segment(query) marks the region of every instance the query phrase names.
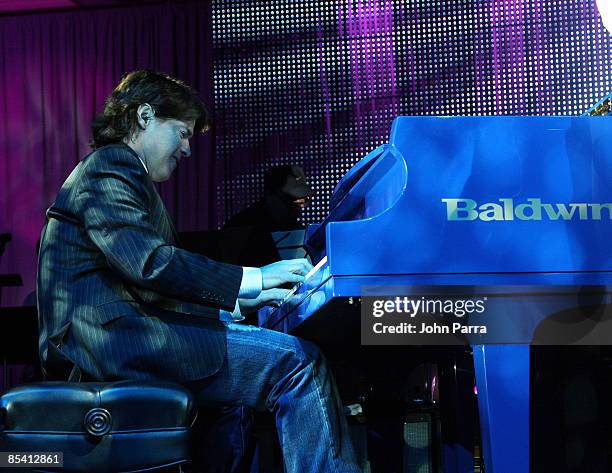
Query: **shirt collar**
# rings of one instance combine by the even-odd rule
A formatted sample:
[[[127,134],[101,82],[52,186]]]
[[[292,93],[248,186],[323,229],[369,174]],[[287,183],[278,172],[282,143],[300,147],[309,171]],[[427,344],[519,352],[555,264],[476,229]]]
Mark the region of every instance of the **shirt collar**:
[[[148,167],[138,153],[130,146],[126,143],[122,143],[126,146],[127,146],[132,153],[137,156],[142,165],[147,173],[148,174],[149,174]]]
[[[148,175],[148,169],[145,163],[138,154],[138,159],[139,159],[144,168]]]

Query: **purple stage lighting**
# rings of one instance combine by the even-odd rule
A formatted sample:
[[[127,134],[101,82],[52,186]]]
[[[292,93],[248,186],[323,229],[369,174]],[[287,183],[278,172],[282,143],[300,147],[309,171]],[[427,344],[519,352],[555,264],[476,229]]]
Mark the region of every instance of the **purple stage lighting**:
[[[580,115],[611,90],[611,37],[602,25],[595,0],[455,0],[370,0],[302,1],[278,0],[263,3],[238,0],[230,2],[214,0],[213,19],[216,120],[218,224],[261,196],[264,170],[275,164],[302,163],[317,193],[303,214],[306,222],[321,221],[328,212],[328,200],[337,181],[353,164],[378,145],[387,142],[391,122],[396,115]]]

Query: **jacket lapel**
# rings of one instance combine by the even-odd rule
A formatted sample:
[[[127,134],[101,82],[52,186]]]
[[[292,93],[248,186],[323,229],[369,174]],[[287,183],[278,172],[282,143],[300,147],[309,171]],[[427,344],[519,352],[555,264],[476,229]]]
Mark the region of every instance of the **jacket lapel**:
[[[153,224],[166,241],[174,245],[178,245],[178,234],[171,220],[167,210],[161,198],[151,181],[149,188],[151,205],[150,212]]]

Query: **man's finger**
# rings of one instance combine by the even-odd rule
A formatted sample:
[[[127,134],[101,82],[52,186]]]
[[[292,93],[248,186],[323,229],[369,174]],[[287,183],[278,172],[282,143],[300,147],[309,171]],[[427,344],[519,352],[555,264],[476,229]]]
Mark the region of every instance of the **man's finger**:
[[[280,288],[273,288],[275,289],[270,289],[265,291],[264,297],[268,300],[281,300],[285,298],[290,291],[290,289]]]
[[[292,272],[285,274],[285,282],[292,283],[301,283],[305,281],[305,276],[298,273],[290,273]]]
[[[299,274],[305,275],[311,270],[313,266],[309,263],[307,259],[302,258],[298,259],[288,260],[290,263],[290,271]]]

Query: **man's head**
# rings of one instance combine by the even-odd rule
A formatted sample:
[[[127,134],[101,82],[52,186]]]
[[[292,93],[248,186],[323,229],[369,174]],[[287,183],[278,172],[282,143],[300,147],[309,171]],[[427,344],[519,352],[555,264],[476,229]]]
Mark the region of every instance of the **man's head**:
[[[312,190],[308,183],[304,172],[301,166],[297,165],[280,165],[271,168],[266,171],[264,175],[264,188],[266,193],[280,193],[285,195],[295,202],[301,204],[312,194]]]
[[[188,157],[190,153],[189,139],[196,132],[202,132],[210,129],[210,119],[206,109],[198,97],[195,91],[181,81],[153,71],[135,71],[126,75],[105,102],[104,112],[98,116],[92,125],[94,148],[113,143],[126,143],[137,152],[145,164],[152,179],[158,183],[168,179],[182,157]]]

